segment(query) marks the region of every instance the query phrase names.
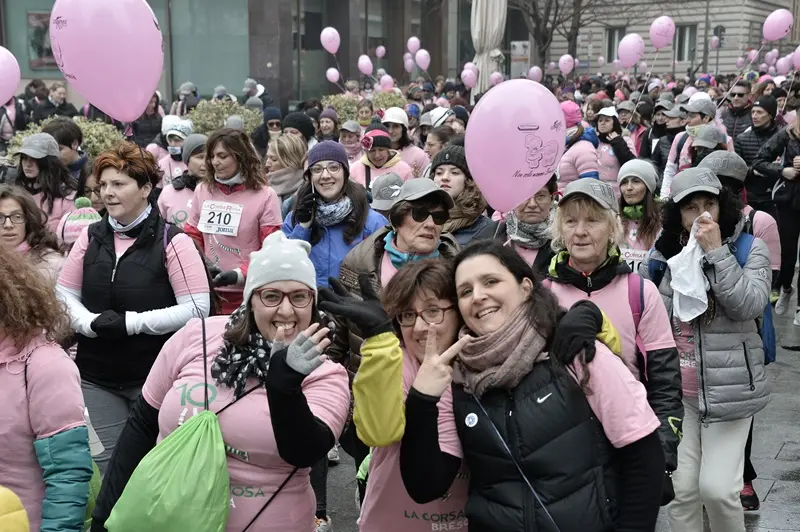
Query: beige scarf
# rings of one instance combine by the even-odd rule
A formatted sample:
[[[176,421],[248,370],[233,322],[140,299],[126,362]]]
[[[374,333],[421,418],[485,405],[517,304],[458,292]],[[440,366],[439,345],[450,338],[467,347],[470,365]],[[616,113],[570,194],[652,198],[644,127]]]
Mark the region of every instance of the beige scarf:
[[[464,347],[454,365],[453,381],[464,386],[466,391],[479,398],[488,390],[494,388],[514,389],[532,369],[535,363],[547,359],[548,355],[543,351],[546,341],[527,319],[528,305],[524,302],[501,328],[489,334],[475,338]],[[470,334],[465,327],[459,335]]]

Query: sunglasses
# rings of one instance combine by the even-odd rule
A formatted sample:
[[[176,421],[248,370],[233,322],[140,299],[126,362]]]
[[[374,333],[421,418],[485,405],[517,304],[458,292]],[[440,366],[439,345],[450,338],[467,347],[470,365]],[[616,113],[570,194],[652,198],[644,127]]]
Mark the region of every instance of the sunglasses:
[[[267,126],[271,129],[280,129],[281,127],[281,121],[276,120],[274,121],[268,121]]]
[[[747,93],[730,93],[731,98],[735,98],[739,97],[743,98],[747,96]]]
[[[428,207],[422,206],[414,206],[411,211],[411,214],[414,221],[418,223],[422,223],[431,217],[435,224],[440,226],[445,224],[449,219],[449,212],[445,210],[430,211]]]

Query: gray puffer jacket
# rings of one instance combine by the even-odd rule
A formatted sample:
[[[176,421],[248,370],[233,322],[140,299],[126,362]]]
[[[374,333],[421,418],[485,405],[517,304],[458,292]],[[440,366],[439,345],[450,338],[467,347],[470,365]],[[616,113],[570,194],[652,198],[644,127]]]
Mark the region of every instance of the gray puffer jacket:
[[[770,257],[766,244],[758,238],[754,240],[745,267],[740,267],[731,247],[741,232],[746,219],[742,218],[732,238],[725,240],[723,246],[706,254],[703,263],[705,273],[717,303],[716,315],[707,326],[701,317],[693,322],[699,389],[698,398],[702,424],[749,418],[764,408],[769,401],[762,343],[755,319],[761,317],[769,298],[770,286]],[[672,318],[673,289],[670,285],[671,273],[668,266],[658,288],[669,314]],[[662,254],[655,250],[650,258],[641,265],[640,274],[648,278],[649,260],[666,261]]]

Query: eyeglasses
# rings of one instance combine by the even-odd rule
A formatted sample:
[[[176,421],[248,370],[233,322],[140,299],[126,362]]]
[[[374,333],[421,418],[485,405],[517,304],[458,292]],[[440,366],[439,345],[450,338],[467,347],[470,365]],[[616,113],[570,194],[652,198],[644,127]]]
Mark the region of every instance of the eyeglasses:
[[[101,187],[97,186],[99,187],[97,187],[93,189],[88,187],[83,190],[84,197],[90,198],[93,194],[97,196],[99,198],[101,195]]]
[[[425,222],[430,215],[436,225],[444,225],[449,219],[449,212],[446,210],[430,211],[428,207],[422,206],[413,206],[411,212],[412,217],[415,222],[420,223]]]
[[[442,308],[436,307],[430,307],[419,312],[412,310],[408,310],[400,313],[396,317],[401,327],[411,327],[415,325],[417,317],[421,317],[426,324],[433,325],[441,324],[443,322],[446,311],[453,309],[454,305]]]
[[[344,169],[340,163],[332,162],[326,166],[320,165],[316,165],[312,166],[309,170],[312,176],[321,176],[326,168],[330,175],[336,175]]]
[[[19,225],[25,223],[25,215],[22,213],[15,213],[8,215],[0,214],[0,226],[5,225],[6,220],[11,220],[12,224]]]
[[[275,121],[268,121],[267,126],[271,129],[280,129],[281,127],[281,121],[277,120],[273,120]]]
[[[274,289],[263,289],[256,291],[261,301],[266,307],[273,308],[279,306],[283,302],[284,298],[288,297],[290,304],[296,308],[305,308],[313,301],[313,291],[309,290],[297,290],[287,293]]]
[[[730,95],[732,98],[736,98],[738,97],[742,98],[747,97],[748,94],[746,93],[730,93]]]
[[[539,204],[541,205],[551,203],[553,200],[552,196],[549,192],[546,194],[537,194],[533,196],[534,201]]]

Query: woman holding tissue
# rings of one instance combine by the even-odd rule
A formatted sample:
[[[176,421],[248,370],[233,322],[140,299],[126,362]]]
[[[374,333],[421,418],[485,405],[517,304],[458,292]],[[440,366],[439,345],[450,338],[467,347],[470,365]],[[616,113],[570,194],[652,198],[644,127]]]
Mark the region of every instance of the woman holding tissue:
[[[671,530],[699,532],[703,530],[702,506],[706,508],[712,530],[745,532],[743,512],[739,497],[742,482],[744,450],[752,416],[766,406],[769,400],[764,367],[764,353],[756,322],[769,301],[770,279],[770,261],[766,243],[743,232],[746,221],[741,200],[722,185],[713,172],[705,168],[691,168],[677,174],[672,183],[670,197],[665,206],[663,232],[655,244],[655,251],[642,268],[657,285],[673,324],[673,333],[680,355],[685,415],[682,440],[678,450],[678,468],[673,477],[675,500],[669,507]],[[707,303],[685,309],[688,296],[681,293],[684,284],[691,290],[693,283],[702,283],[699,300],[707,299]],[[698,260],[695,271],[685,267],[694,247]]]

